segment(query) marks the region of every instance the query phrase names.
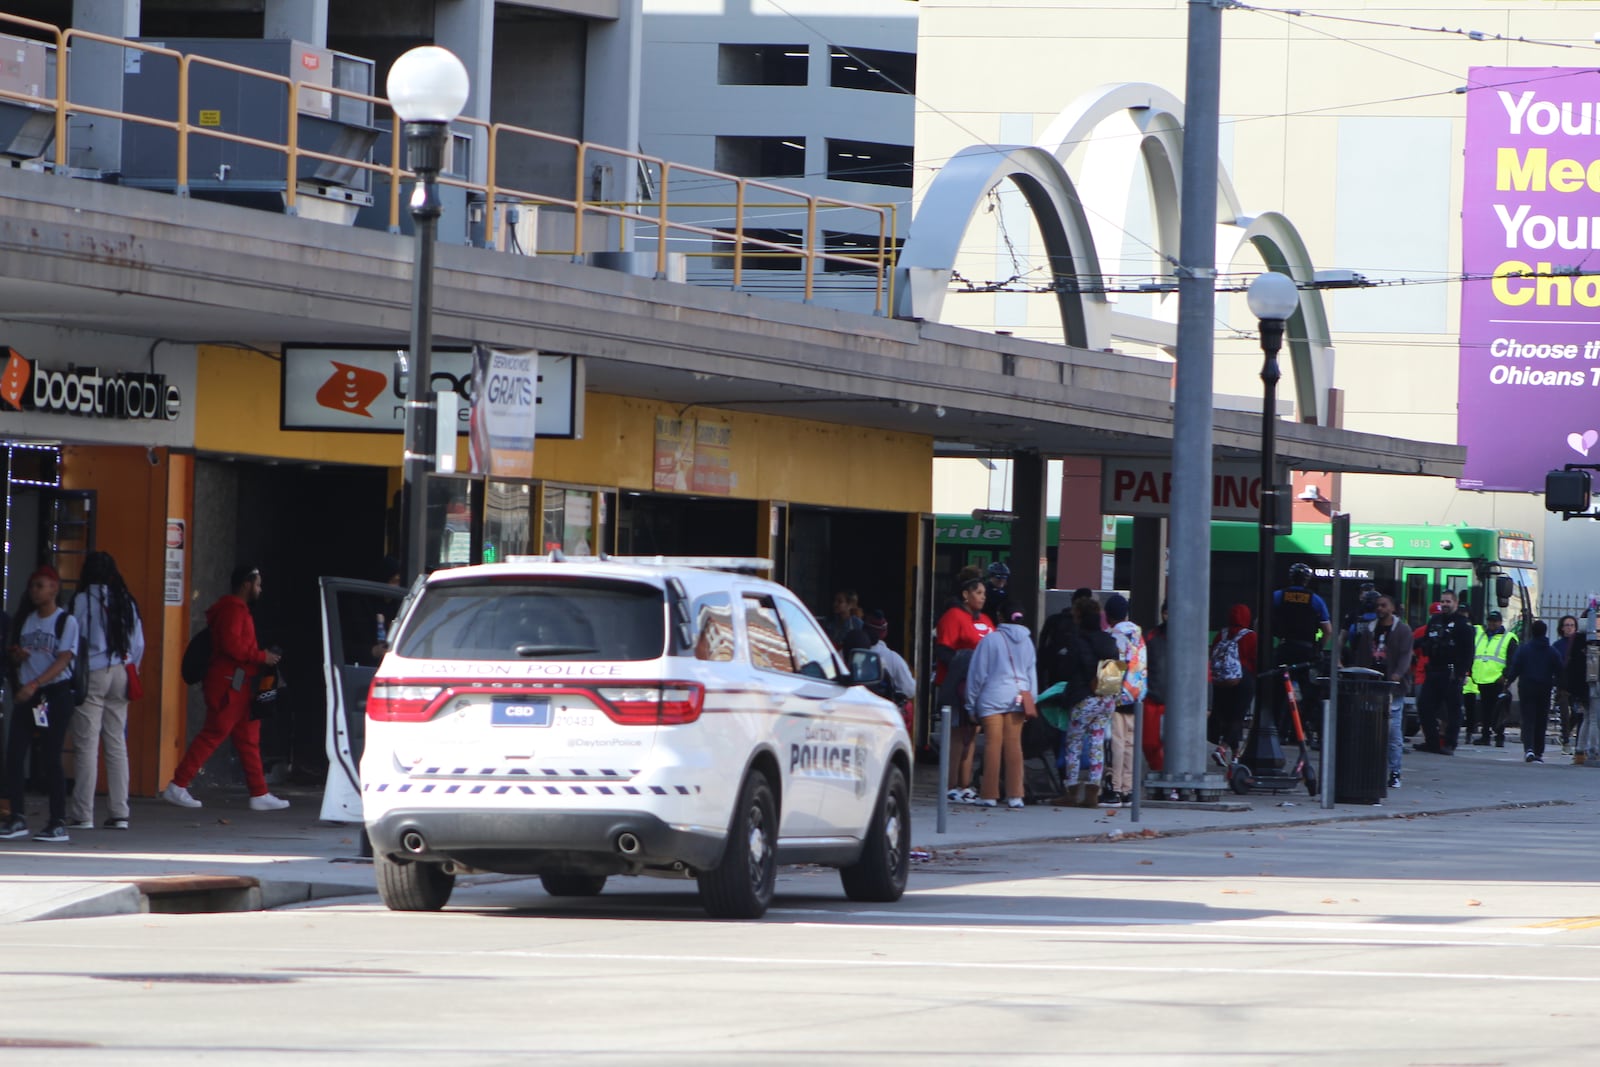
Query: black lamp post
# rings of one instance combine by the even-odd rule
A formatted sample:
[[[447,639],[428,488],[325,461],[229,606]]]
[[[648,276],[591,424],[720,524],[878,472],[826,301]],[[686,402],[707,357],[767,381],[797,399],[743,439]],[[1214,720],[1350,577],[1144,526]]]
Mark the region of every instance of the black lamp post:
[[[1274,541],[1279,518],[1278,508],[1290,506],[1276,491],[1275,456],[1276,390],[1280,375],[1277,359],[1288,319],[1299,306],[1298,289],[1292,278],[1280,273],[1262,273],[1251,282],[1246,296],[1251,311],[1258,319],[1261,346],[1264,358],[1260,375],[1264,389],[1261,431],[1261,455],[1257,606],[1256,619],[1257,651],[1256,708],[1252,732],[1245,749],[1244,762],[1256,773],[1283,768],[1285,761],[1274,716],[1273,686],[1277,680],[1264,673],[1273,665],[1272,630],[1272,583],[1274,568]]]
[[[406,166],[418,179],[408,205],[414,222],[414,259],[409,382],[406,407],[402,510],[402,561],[407,582],[427,572],[427,478],[435,445],[435,406],[431,384],[432,317],[434,250],[441,207],[436,180],[444,164],[451,122],[459,115],[467,100],[470,85],[465,67],[451,51],[432,45],[410,49],[395,61],[387,77],[387,91],[395,114],[402,120],[406,149]]]

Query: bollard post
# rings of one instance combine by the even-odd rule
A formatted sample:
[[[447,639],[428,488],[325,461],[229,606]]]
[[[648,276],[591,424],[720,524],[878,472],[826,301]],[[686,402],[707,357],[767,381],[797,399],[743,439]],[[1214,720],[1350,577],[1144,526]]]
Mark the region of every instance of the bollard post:
[[[1143,772],[1144,764],[1143,741],[1144,730],[1145,705],[1142,699],[1134,703],[1134,737],[1133,741],[1134,751],[1132,762],[1133,771],[1131,821],[1135,823],[1140,822],[1144,776]]]
[[[936,812],[936,832],[943,835],[947,830],[948,794],[949,789],[950,725],[950,707],[945,705],[940,708],[939,717],[939,787]]]

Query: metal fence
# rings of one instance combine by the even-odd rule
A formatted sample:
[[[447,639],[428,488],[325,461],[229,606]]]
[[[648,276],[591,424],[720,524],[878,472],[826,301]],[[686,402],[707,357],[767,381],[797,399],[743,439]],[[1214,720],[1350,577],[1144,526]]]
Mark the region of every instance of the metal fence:
[[[471,131],[486,144],[487,172],[483,181],[443,175],[440,184],[460,187],[483,198],[487,234],[497,234],[496,216],[512,200],[572,211],[575,220],[572,249],[538,249],[541,254],[581,255],[587,247],[584,227],[624,220],[652,234],[637,238],[656,259],[658,277],[665,277],[671,240],[702,242],[731,268],[734,288],[740,287],[745,271],[782,257],[800,262],[805,300],[811,301],[819,274],[831,270],[874,276],[875,312],[886,313],[892,308],[896,220],[893,207],[807,193],[772,183],[685,164],[642,153],[502,123],[461,117],[453,125],[458,131]],[[32,108],[53,120],[53,136],[38,158],[59,174],[68,175],[73,127],[67,118],[103,118],[167,130],[174,135],[173,172],[178,196],[189,195],[191,140],[208,139],[268,150],[282,155],[284,209],[295,214],[301,161],[310,160],[389,177],[388,222],[391,233],[399,230],[402,187],[411,175],[401,164],[401,121],[393,117],[390,159],[378,161],[318,151],[303,144],[299,121],[302,83],[292,77],[179,51],[159,44],[129,40],[0,12],[0,38],[21,45],[40,41],[49,55],[49,76],[24,91],[0,86],[0,100]],[[121,49],[123,68],[161,56],[177,65],[170,119],[97,106],[69,96],[75,44]],[[191,75],[203,71],[229,71],[249,80],[256,91],[281,90],[286,104],[282,139],[255,138],[219,128],[191,102]],[[571,197],[518,188],[529,178],[501,160],[518,141],[561,146],[575,157]],[[644,168],[655,175],[654,200],[620,203],[592,194],[587,176],[596,158],[612,160],[613,165]],[[818,216],[855,216],[849,231],[863,235],[864,248],[831,245]],[[767,212],[782,204],[801,221],[791,239],[769,240]],[[389,108],[387,99],[320,83],[314,90],[329,97]],[[727,192],[713,203],[727,215],[705,224],[706,182]],[[82,54],[82,62],[106,62],[104,51]],[[688,185],[690,196],[670,199],[674,184]]]

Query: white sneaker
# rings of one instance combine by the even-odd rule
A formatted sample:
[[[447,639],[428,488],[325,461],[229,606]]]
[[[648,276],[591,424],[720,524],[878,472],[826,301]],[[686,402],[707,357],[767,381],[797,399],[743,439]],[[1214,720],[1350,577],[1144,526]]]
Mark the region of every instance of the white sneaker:
[[[250,809],[256,811],[262,811],[281,810],[290,807],[289,802],[269,793],[258,796],[250,797],[249,805]]]
[[[1019,810],[1023,809],[1025,805],[1023,799],[1019,797],[1011,797],[1006,802],[1006,808],[1013,810]]]
[[[998,806],[998,801],[994,799],[975,798],[968,802],[973,805],[979,807],[993,808]]]
[[[178,806],[188,808],[199,808],[203,806],[201,801],[193,797],[187,788],[179,786],[172,781],[163,791],[162,798],[169,803]]]

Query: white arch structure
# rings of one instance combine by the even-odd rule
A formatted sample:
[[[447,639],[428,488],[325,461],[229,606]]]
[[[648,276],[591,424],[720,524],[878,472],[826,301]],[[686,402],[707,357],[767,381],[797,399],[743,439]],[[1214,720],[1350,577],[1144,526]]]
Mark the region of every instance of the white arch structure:
[[[1020,190],[1042,235],[1050,267],[1057,282],[1057,300],[1066,344],[1104,350],[1114,338],[1173,348],[1173,322],[1116,311],[1100,283],[1078,288],[1078,279],[1103,279],[1099,247],[1121,232],[1134,168],[1142,161],[1154,210],[1155,249],[1168,264],[1178,263],[1183,139],[1182,102],[1164,89],[1140,82],[1103,85],[1085,94],[1055,117],[1034,145],[979,145],[966,148],[946,163],[928,189],[911,223],[897,266],[896,316],[940,321],[959,250],[975,213],[989,191],[1007,180]],[[1332,346],[1321,291],[1304,287],[1315,280],[1310,254],[1294,225],[1281,213],[1269,212],[1251,219],[1243,216],[1228,171],[1218,162],[1217,225],[1232,228],[1236,244],[1220,262],[1230,263],[1248,241],[1266,268],[1288,274],[1302,286],[1300,306],[1287,325],[1286,340],[1301,420],[1327,425],[1328,388],[1332,378]],[[1101,136],[1105,123],[1122,115],[1131,121],[1137,135]],[[1075,185],[1065,165],[1081,149],[1086,157],[1083,181]],[[1092,222],[1079,194],[1080,183],[1098,210]]]

